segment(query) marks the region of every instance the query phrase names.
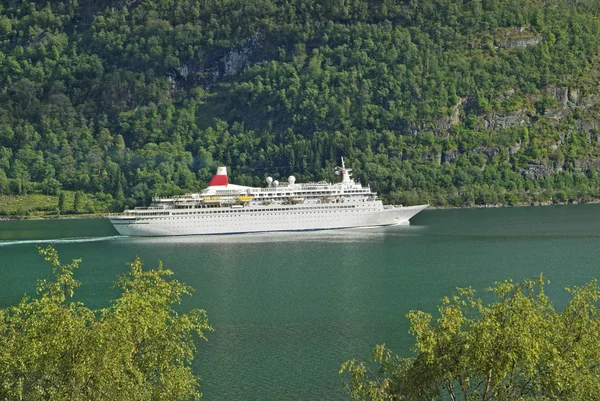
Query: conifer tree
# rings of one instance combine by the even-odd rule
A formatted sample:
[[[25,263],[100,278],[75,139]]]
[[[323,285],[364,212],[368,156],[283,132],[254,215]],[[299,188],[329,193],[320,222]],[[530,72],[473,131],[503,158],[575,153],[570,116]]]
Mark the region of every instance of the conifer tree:
[[[73,209],[75,213],[79,213],[81,210],[81,192],[76,190],[74,198],[74,202]]]
[[[65,193],[61,191],[59,195],[58,204],[58,210],[60,214],[63,214],[65,209]]]

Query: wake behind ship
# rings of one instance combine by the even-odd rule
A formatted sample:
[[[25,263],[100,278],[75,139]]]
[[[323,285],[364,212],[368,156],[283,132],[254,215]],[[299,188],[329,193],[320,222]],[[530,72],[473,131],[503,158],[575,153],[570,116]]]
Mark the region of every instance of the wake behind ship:
[[[161,236],[227,234],[262,232],[319,230],[396,225],[408,225],[410,219],[429,205],[405,206],[384,205],[370,189],[351,179],[351,169],[346,169],[342,157],[342,168],[336,168],[336,174],[341,175],[342,181],[334,184],[325,182],[296,183],[294,175],[289,177],[287,183],[280,183],[268,176],[266,188],[252,187],[229,184],[226,167],[219,167],[207,188],[203,192],[165,198],[154,198],[150,206],[127,210],[121,215],[108,218],[120,235],[137,236]]]

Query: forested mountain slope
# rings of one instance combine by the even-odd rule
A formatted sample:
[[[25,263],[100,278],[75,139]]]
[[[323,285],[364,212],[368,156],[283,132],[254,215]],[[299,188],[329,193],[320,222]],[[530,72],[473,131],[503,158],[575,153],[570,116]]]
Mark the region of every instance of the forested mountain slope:
[[[135,0],[126,1],[88,0],[55,2],[10,0],[2,2],[0,14],[0,194],[20,194],[36,191],[53,194],[63,189],[95,193],[118,209],[159,196],[202,188],[220,164],[230,166],[232,182],[261,185],[266,175],[333,180],[332,168],[344,155],[362,180],[394,202],[451,205],[553,201],[587,201],[600,197],[598,171],[600,164],[600,0],[529,0]]]

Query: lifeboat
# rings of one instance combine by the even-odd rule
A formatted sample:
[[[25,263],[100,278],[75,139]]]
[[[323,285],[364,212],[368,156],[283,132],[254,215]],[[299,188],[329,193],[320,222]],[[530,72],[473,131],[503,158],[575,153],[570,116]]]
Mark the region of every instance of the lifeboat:
[[[289,202],[296,204],[299,203],[303,203],[304,201],[304,197],[294,196],[292,196],[288,198]]]
[[[220,197],[214,196],[203,197],[203,203],[206,204],[220,204],[221,202],[221,201]]]
[[[239,196],[235,199],[239,202],[249,202],[254,198],[251,196]]]

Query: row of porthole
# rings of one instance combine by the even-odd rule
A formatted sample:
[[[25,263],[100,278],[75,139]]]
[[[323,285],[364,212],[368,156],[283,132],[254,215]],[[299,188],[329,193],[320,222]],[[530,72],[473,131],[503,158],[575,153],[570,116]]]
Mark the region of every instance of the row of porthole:
[[[252,220],[253,221],[261,221],[254,219],[248,219],[248,217],[269,217],[262,215],[253,215],[249,214],[251,215],[242,216],[235,219],[225,219],[227,220],[221,219],[218,220],[214,219],[207,219],[206,222],[213,222],[218,223],[236,221]],[[167,219],[173,221],[173,223],[179,223],[181,219]],[[280,221],[285,222],[294,219],[279,219],[275,221]],[[310,215],[306,217],[305,221],[311,221]],[[313,215],[315,218],[320,219],[325,216],[317,216]],[[265,219],[264,221],[270,222],[276,220],[271,220]],[[290,216],[288,213],[283,216]],[[362,217],[354,215],[353,217]],[[302,214],[301,212],[295,214]],[[193,221],[198,221],[197,219]],[[329,213],[324,213],[327,214]],[[190,219],[185,219],[188,220]]]
[[[237,215],[226,215],[225,217],[230,217],[235,218],[247,216],[260,216],[283,215],[300,214],[335,213],[339,213],[338,211],[328,210],[318,210],[320,211],[308,212],[292,212],[270,213],[251,214]],[[190,217],[186,216],[173,216],[165,218],[157,218],[151,220],[163,220],[168,219],[166,220],[179,219],[187,219]],[[201,216],[199,215],[189,216],[198,218],[199,217],[203,218],[208,217],[206,218],[217,217],[213,215]],[[346,210],[343,212],[364,212],[361,210]],[[370,210],[373,212],[378,211],[374,209],[375,210]],[[223,217],[219,216],[219,219],[222,219]]]
[[[267,218],[271,216],[248,214],[249,215],[228,219],[230,218],[213,219],[209,218],[205,219],[204,218],[190,219],[166,219],[173,224],[178,224],[185,223],[185,221],[200,222],[213,222],[217,223],[222,222],[232,222],[245,220],[260,221],[266,221],[264,222],[275,221]],[[293,215],[287,214],[277,215],[279,214],[273,214],[272,216],[277,216],[277,221],[296,221],[301,216],[306,221],[312,221],[313,219],[332,218],[337,217],[325,212],[322,214],[310,214],[304,217],[302,212]],[[349,214],[347,218],[357,218],[362,217],[361,215]],[[161,219],[157,219],[152,221],[163,220]],[[284,218],[288,215],[289,219]],[[256,219],[261,217],[265,219]]]
[[[314,208],[306,208],[284,209],[264,209],[256,210],[258,209],[246,210],[224,210],[209,212],[195,212],[175,213],[170,216],[191,215],[207,215],[224,214],[228,214],[232,213],[238,215],[242,213],[261,212],[267,212],[278,211],[291,213],[300,210],[322,210],[337,211],[341,209],[351,209],[357,206],[343,206],[344,207],[336,207]],[[363,206],[358,206],[359,207],[365,207]]]
[[[281,216],[290,216],[290,213],[273,213],[269,214],[249,214],[242,216],[225,216],[225,218],[230,217],[228,218],[233,218],[237,219],[245,217],[258,217]],[[150,221],[163,220],[188,220],[188,217],[172,217],[170,218],[161,218],[153,219]],[[297,212],[293,215],[304,214],[314,215],[317,213],[303,212]],[[208,219],[214,216],[195,216],[196,218],[200,218],[204,219],[205,217]],[[324,214],[323,213],[329,214],[333,212],[329,211],[323,211],[318,213]],[[222,221],[222,216],[216,221]]]
[[[274,215],[279,215],[302,214],[311,214],[313,215],[318,213],[322,214],[325,213],[329,214],[335,212],[331,210],[319,210],[321,211],[309,212],[296,212],[274,213],[248,214],[240,215],[228,215],[224,217],[240,218],[244,216],[261,217],[261,216],[266,217]],[[176,219],[179,220],[184,219],[188,219],[188,216],[170,216],[172,217],[150,219],[151,221],[162,220],[172,220]],[[216,217],[211,215],[205,216],[200,216],[196,215],[190,217],[203,218],[207,218]],[[345,212],[359,212],[359,210],[345,210]],[[371,212],[375,212],[378,210],[370,210]],[[340,212],[335,211],[336,214]],[[221,220],[223,217],[219,217]]]

